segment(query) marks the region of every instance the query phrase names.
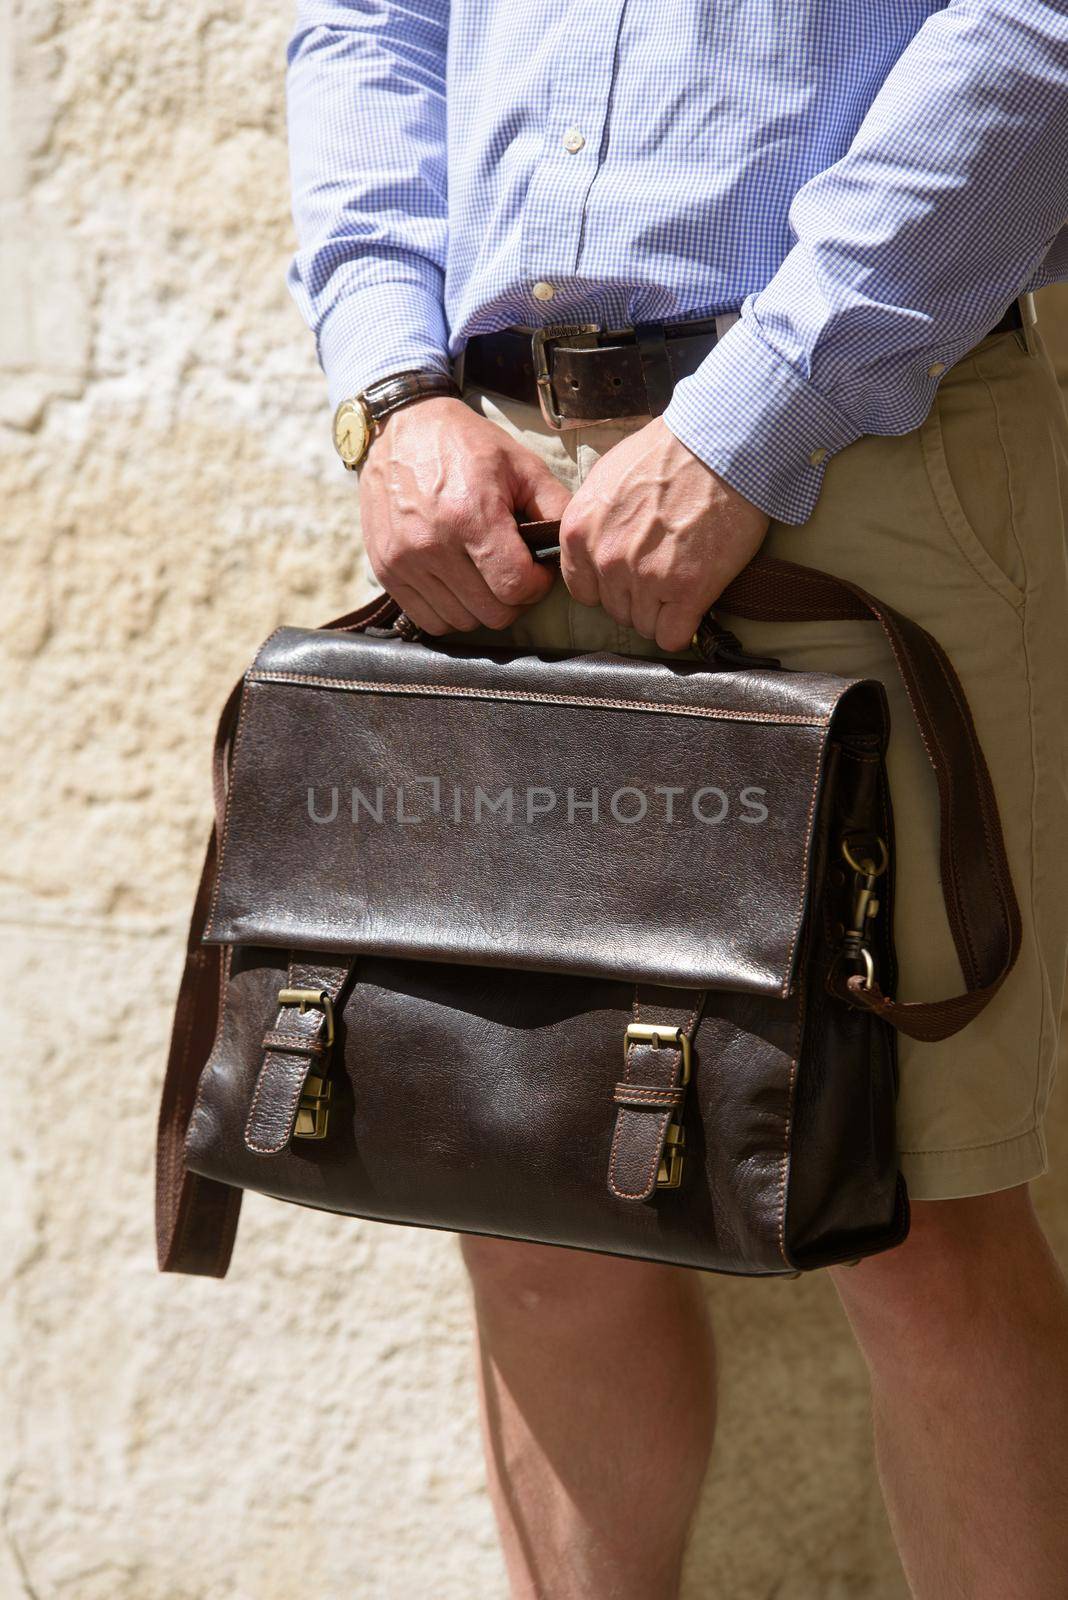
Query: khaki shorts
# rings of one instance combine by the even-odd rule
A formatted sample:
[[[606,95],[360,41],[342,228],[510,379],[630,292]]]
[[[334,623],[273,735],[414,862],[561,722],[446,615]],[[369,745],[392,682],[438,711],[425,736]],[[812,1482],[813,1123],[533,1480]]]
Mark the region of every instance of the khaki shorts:
[[[766,552],[848,577],[921,623],[943,643],[964,682],[997,793],[1024,925],[1018,964],[988,1009],[958,1036],[932,1046],[900,1037],[899,1141],[903,1169],[914,1199],[939,1199],[989,1192],[1030,1181],[1047,1167],[1043,1120],[1055,1071],[1068,945],[1068,570],[1068,421],[1041,333],[1033,327],[988,336],[944,376],[927,421],[905,436],[865,436],[830,459],[817,509],[804,526],[771,523]],[[897,840],[896,938],[903,1000],[941,998],[961,990],[963,979],[943,908],[938,875],[938,804],[935,783],[881,631],[863,623],[756,624],[730,621],[746,647],[795,667],[882,678],[890,695],[892,726],[889,761]],[[536,407],[468,386],[465,401],[539,454],[566,485],[575,490],[600,456],[648,417],[554,433]],[[598,609],[579,606],[560,584],[504,635],[519,645],[659,655],[657,648]]]

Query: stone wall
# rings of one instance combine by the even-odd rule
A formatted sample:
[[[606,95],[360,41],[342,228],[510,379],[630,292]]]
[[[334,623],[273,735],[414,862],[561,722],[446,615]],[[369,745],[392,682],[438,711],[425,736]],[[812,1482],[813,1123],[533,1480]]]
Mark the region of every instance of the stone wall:
[[[311,623],[349,606],[366,588],[353,489],[333,460],[312,344],[282,286],[290,243],[281,87],[285,10],[213,0],[115,6],[110,0],[13,0],[0,24],[0,503],[3,507],[5,826],[0,907],[9,1049],[2,1104],[3,1522],[0,1600],[402,1600],[504,1596],[477,1443],[464,1285],[453,1240],[247,1199],[234,1267],[226,1283],[156,1275],[152,1231],[153,1126],[186,915],[208,820],[207,750],[221,694],[278,622]],[[873,1481],[863,1374],[826,1280],[781,1284],[710,1283],[723,1347],[726,1390],[720,1455],[694,1541],[686,1594],[745,1600],[899,1600],[903,1594]],[[1068,1247],[1068,1173],[1038,1186],[1059,1246]],[[1045,297],[1049,337],[1063,337],[1068,301]],[[1052,1147],[1065,1152],[1064,1106],[1059,1105]]]

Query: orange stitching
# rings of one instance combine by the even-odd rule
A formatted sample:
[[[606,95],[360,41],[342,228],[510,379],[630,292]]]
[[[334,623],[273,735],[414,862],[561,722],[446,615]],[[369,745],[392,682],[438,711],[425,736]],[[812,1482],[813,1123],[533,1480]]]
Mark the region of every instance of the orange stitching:
[[[812,850],[814,830],[813,824],[820,779],[823,768],[825,747],[821,745],[815,764],[812,793],[806,823],[806,842],[800,876],[801,886],[797,915],[785,965],[783,986],[780,992],[783,999],[788,998],[790,991],[794,953],[800,933],[806,900],[809,890],[809,872]]]
[[[212,900],[202,938],[208,939],[212,936],[222,873],[222,867],[229,831],[232,812],[232,800],[235,784],[238,751],[245,723],[245,712],[252,680],[247,674],[241,699],[229,766],[229,779],[223,833],[219,846],[219,854],[212,896]]]
[[[271,1048],[304,1054],[323,1053],[324,1049],[323,1045],[298,1035],[288,1034],[278,1030],[269,1030],[264,1036],[262,1043],[266,1050]]]
[[[500,700],[518,703],[548,703],[658,713],[751,723],[827,727],[831,717],[734,711],[723,708],[696,707],[652,701],[624,700],[598,697],[438,684],[399,684],[374,681],[331,678],[317,675],[258,670],[249,675],[253,682],[274,682],[296,686],[307,684],[353,692],[412,695],[440,695],[464,698]]]
[[[269,1076],[273,1076],[272,1063],[278,1059],[283,1070],[283,1080],[292,1074],[292,1064],[281,1059],[272,1052],[268,1052],[259,1076],[254,1097],[244,1131],[245,1142],[247,1147],[259,1153],[278,1153],[284,1149],[289,1141],[289,1123],[301,1094],[307,1074],[308,1063],[303,1063],[303,1068],[294,1074],[286,1107],[285,1126],[287,1130],[283,1138],[273,1144],[258,1143],[252,1137],[250,1131],[263,1087]]]
[[[791,1062],[789,1082],[787,1088],[787,1109],[784,1132],[784,1146],[780,1177],[780,1207],[778,1237],[779,1249],[785,1264],[792,1269],[794,1265],[787,1253],[785,1242],[785,1219],[787,1203],[788,1172],[791,1152],[790,1145],[793,1123],[794,1093],[799,1064],[804,1013],[804,997],[803,992],[798,1001],[798,1016],[794,1055]]]
[[[183,1158],[187,1160],[189,1138],[193,1123],[199,1112],[206,1089],[206,1084],[221,1046],[224,1022],[229,998],[229,987],[232,964],[233,947],[227,946],[224,950],[216,1028],[211,1050],[199,1076],[193,1107],[183,1141]],[[204,951],[206,957],[210,952]]]
[[[621,1199],[633,1200],[646,1199],[653,1191],[667,1126],[672,1114],[670,1109],[660,1115],[654,1137],[652,1161],[640,1191],[626,1192],[617,1187],[614,1176],[618,1146],[625,1123],[626,1107],[622,1105],[617,1115],[616,1126],[610,1153],[609,1174],[608,1181],[611,1192]],[[701,990],[683,1030],[688,1037],[694,1029],[704,1005],[706,991]],[[639,986],[635,985],[632,1009],[635,1021],[641,1021],[641,1007]],[[629,1048],[626,1053],[623,1082],[628,1084],[631,1067],[631,1053]],[[677,1071],[682,1054],[681,1046],[674,1054],[672,1074]]]
[[[283,624],[278,627],[264,641],[257,652],[252,665],[253,671],[257,666],[270,645],[279,634],[286,630],[286,625]]]
[[[662,1088],[652,1085],[637,1085],[631,1086],[621,1083],[616,1086],[615,1093],[617,1097],[623,1095],[630,1097],[651,1097],[661,1099],[673,1098],[677,1100],[683,1098],[683,1089],[678,1086],[666,1086]]]

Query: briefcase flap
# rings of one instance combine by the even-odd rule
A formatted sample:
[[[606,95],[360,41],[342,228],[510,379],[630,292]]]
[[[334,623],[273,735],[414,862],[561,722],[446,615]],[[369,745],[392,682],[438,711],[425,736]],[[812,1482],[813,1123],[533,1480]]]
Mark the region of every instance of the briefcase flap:
[[[770,671],[714,671],[696,661],[661,661],[602,655],[551,656],[438,648],[342,632],[283,629],[268,641],[248,674],[233,748],[217,890],[205,937],[212,942],[371,953],[404,958],[618,977],[660,984],[788,994],[810,890],[818,801],[831,734],[844,723],[883,730],[882,688],[825,675]]]

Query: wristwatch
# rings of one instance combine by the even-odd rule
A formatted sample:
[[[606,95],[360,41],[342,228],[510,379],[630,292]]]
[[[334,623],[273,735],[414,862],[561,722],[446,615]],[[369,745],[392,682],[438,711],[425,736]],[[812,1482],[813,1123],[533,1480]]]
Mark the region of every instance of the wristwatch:
[[[420,399],[433,395],[460,396],[460,388],[451,376],[436,369],[404,371],[376,381],[355,397],[341,401],[333,418],[333,438],[335,447],[346,469],[356,471],[366,455],[377,427],[393,412]]]

